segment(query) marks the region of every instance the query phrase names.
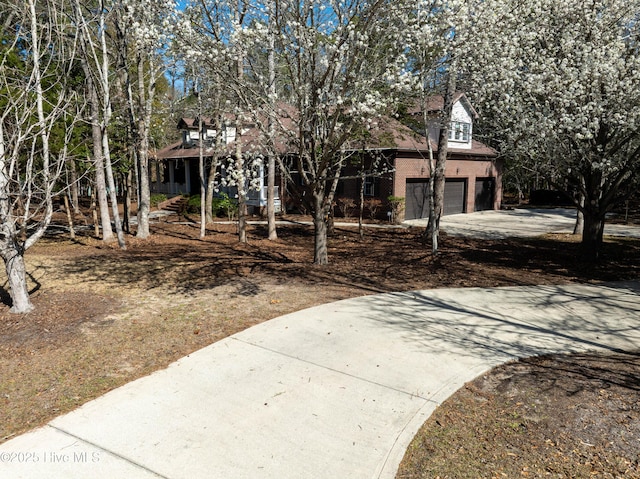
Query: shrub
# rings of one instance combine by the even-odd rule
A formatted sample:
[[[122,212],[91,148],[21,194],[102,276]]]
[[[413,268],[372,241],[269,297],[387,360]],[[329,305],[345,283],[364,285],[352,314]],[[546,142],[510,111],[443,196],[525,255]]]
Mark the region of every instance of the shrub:
[[[219,194],[219,196],[213,198],[212,207],[212,212],[214,216],[221,217],[227,217],[231,221],[236,217],[238,208],[236,199],[231,198],[224,192]],[[193,195],[189,197],[187,205],[187,212],[193,214],[199,214],[201,206],[201,195]]]
[[[230,222],[236,217],[238,211],[238,207],[236,199],[230,198],[227,193],[222,192],[218,197],[214,199],[213,204],[213,210],[216,216],[226,215]]]
[[[391,217],[391,221],[395,223],[398,221],[400,213],[401,213],[404,206],[405,198],[403,197],[390,196],[386,199],[388,200],[390,209],[392,214]]]
[[[347,197],[343,197],[339,198],[336,198],[336,202],[339,210],[344,218],[350,217],[356,205],[355,200],[351,198]]]
[[[194,195],[189,197],[187,204],[187,212],[192,214],[196,213],[200,213],[201,203],[201,199],[200,195]]]
[[[382,201],[378,198],[366,198],[364,201],[364,206],[368,213],[371,220],[376,219],[379,211],[382,206]]]
[[[167,196],[165,194],[157,193],[152,193],[150,197],[150,206],[152,207],[156,207],[161,203],[167,200]]]

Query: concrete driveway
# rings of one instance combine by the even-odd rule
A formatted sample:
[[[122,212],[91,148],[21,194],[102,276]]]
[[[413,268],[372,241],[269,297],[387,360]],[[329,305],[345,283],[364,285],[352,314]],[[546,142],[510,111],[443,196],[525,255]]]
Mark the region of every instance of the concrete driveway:
[[[521,209],[494,211],[487,211],[443,216],[441,220],[441,229],[448,234],[454,236],[474,237],[486,239],[498,239],[510,237],[534,237],[549,233],[572,233],[576,218],[576,209],[557,209]],[[605,234],[616,236],[627,236],[640,238],[640,226],[634,225],[623,225],[605,224]],[[426,227],[427,220],[423,219],[405,221],[405,224]]]
[[[591,350],[640,350],[640,286],[637,282],[616,284],[495,288],[443,289],[369,296],[327,304],[287,315],[259,325],[200,350],[162,370],[117,389],[36,430],[0,445],[0,477],[14,479],[137,478],[204,479],[216,478],[295,479],[351,478],[394,479],[398,464],[415,433],[435,408],[466,382],[506,360],[546,353]]]
[[[219,478],[248,479],[393,479],[404,452],[420,426],[433,410],[467,381],[508,360],[553,352],[640,350],[640,282],[614,284],[429,290],[368,296],[318,306],[268,321],[193,353],[162,370],[117,389],[40,428],[0,444],[0,477],[16,479],[128,478],[201,479]],[[443,227],[450,234],[473,234],[485,237],[528,236],[572,228],[572,213],[560,210],[516,210],[512,212],[490,212],[444,217]]]

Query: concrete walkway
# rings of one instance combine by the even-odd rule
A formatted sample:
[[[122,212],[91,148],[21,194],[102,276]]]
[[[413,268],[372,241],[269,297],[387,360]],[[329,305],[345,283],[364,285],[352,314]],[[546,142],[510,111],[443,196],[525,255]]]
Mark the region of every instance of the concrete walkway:
[[[463,384],[496,365],[515,358],[546,353],[591,350],[640,350],[640,282],[593,286],[547,286],[488,289],[448,289],[369,296],[324,305],[274,319],[205,348],[172,364],[169,368],[123,386],[40,428],[0,445],[0,478],[172,478],[271,478],[276,479],[327,478],[393,478],[405,450],[418,428],[437,406]]]

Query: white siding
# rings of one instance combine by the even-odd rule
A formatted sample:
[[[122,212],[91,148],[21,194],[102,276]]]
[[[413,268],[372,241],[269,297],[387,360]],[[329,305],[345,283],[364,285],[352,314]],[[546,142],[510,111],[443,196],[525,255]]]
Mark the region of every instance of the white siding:
[[[471,149],[472,145],[471,138],[472,140],[473,120],[472,115],[461,101],[457,101],[453,106],[452,115],[452,122],[457,122],[469,124],[469,141],[461,141],[451,140],[447,143],[449,148],[460,149]]]
[[[470,113],[465,107],[461,101],[457,101],[453,106],[452,115],[452,121],[456,121],[468,123],[472,123],[473,119]]]
[[[237,128],[228,126],[223,129],[224,139],[226,144],[229,144],[234,142],[236,138],[236,129]]]
[[[472,149],[473,117],[469,110],[465,106],[459,99],[453,106],[452,113],[452,122],[468,123],[469,127],[469,141],[467,142],[450,140],[448,143],[448,148],[459,149]],[[437,143],[438,140],[440,129],[437,125],[432,124],[429,129],[429,134],[431,139]]]

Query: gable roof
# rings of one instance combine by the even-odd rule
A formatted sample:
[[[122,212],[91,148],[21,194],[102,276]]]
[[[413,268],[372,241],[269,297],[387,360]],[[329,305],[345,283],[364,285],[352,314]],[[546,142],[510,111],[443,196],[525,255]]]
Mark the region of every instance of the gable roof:
[[[444,99],[443,95],[433,95],[426,98],[425,107],[427,113],[432,114],[443,112],[444,107]],[[454,93],[453,104],[460,102],[463,104],[471,116],[476,119],[480,116],[472,105],[465,93],[461,91]],[[408,110],[409,115],[416,115],[422,113],[422,107],[419,101],[416,101]]]
[[[200,117],[184,117],[179,120],[177,125],[177,129],[182,130],[197,130],[199,122]],[[201,119],[202,119],[203,127],[207,128],[215,126],[215,120],[211,117],[202,116]],[[233,120],[233,118],[229,116],[224,116],[224,122],[227,123]]]
[[[436,139],[432,137],[429,145],[425,136],[416,132],[398,120],[389,116],[384,116],[379,118],[371,119],[366,130],[359,138],[351,140],[345,145],[345,149],[386,150],[392,150],[425,154],[429,152],[429,146],[433,152],[437,152],[438,148]],[[242,153],[247,154],[264,153],[264,137],[256,123],[246,125],[242,132]],[[156,159],[177,159],[196,158],[200,155],[198,145],[185,145],[181,142],[177,142],[156,152]],[[497,157],[496,151],[488,146],[476,140],[472,140],[471,148],[463,149],[449,148],[450,153],[458,155],[464,155],[468,157]],[[236,142],[234,141],[226,145],[215,148],[210,146],[204,148],[204,155],[208,157],[213,155],[228,156],[235,154]],[[295,108],[289,105],[278,105],[280,121],[288,127],[294,127],[295,119]],[[436,112],[442,110],[444,103],[442,95],[429,97],[427,104],[428,112]],[[198,129],[198,118],[182,118],[178,123],[177,128],[185,130]],[[454,98],[455,102],[460,101],[464,103],[472,116],[477,117],[477,113],[470,104],[464,92],[458,92]],[[282,154],[291,152],[287,139],[281,135],[276,141],[276,149]],[[213,126],[211,118],[202,116],[204,126]],[[414,114],[419,113],[420,109],[414,110]]]
[[[416,132],[396,119],[389,117],[383,117],[372,122],[368,137],[366,141],[352,142],[352,146],[368,149],[383,149],[425,154],[429,152],[429,145],[426,136]],[[464,149],[452,147],[447,148],[450,154],[459,156],[463,155],[467,157],[496,157],[498,153],[494,149],[477,140],[472,140],[471,148]],[[435,138],[430,138],[431,148],[435,154],[438,150],[438,144]]]

